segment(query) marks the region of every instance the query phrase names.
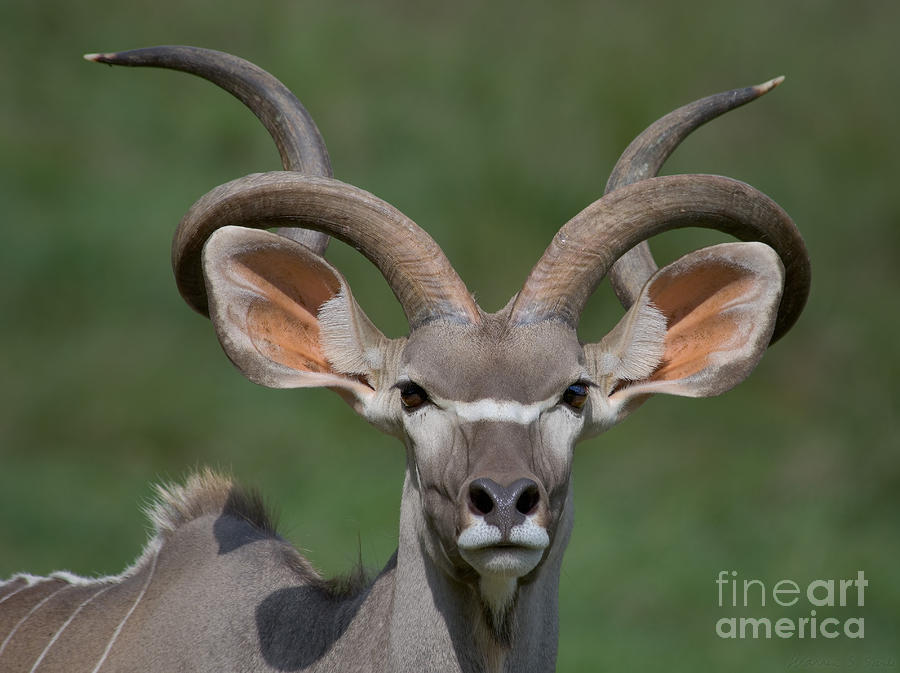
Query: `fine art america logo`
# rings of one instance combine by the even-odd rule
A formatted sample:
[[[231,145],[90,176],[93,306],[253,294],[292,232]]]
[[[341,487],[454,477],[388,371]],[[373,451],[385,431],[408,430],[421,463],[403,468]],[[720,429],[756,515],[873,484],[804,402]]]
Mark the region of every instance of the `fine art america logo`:
[[[719,637],[728,639],[819,638],[833,639],[842,637],[864,639],[864,618],[841,608],[864,607],[865,588],[870,584],[862,571],[858,571],[855,579],[816,579],[803,586],[790,579],[780,579],[769,587],[760,579],[738,579],[738,571],[721,570],[716,580],[719,608],[742,609],[803,607],[809,606],[808,614],[800,617],[784,616],[775,618],[734,616],[720,618],[716,623],[716,632]],[[837,616],[818,614],[820,608],[833,608],[827,612]]]

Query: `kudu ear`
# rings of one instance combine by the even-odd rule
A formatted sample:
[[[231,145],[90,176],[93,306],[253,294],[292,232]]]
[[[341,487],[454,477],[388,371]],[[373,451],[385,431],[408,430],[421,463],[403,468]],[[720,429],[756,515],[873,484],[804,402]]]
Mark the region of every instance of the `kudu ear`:
[[[266,231],[230,226],[217,230],[204,246],[203,265],[209,299],[210,315],[220,341],[228,356],[243,374],[253,382],[272,388],[325,387],[334,389],[361,413],[374,392],[374,380],[381,354],[390,341],[372,324],[355,301],[345,280],[337,270],[308,248],[290,239]]]
[[[778,255],[766,244],[749,242],[717,245],[692,252],[655,273],[646,284],[637,300],[622,320],[600,343],[587,345],[585,351],[588,362],[608,399],[612,422],[617,421],[652,394],[663,393],[694,397],[714,396],[729,390],[746,378],[761,358],[771,338],[782,293],[784,270]]]

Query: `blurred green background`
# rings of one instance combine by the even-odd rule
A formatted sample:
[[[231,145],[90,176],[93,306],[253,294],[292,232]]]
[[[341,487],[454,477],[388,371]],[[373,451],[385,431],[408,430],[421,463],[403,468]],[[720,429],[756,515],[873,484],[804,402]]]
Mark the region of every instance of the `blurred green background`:
[[[0,576],[65,568],[84,574],[116,572],[136,557],[147,533],[141,512],[154,482],[181,478],[194,467],[211,463],[260,488],[281,513],[281,529],[327,573],[348,570],[360,551],[367,566],[379,569],[395,547],[403,459],[401,445],[371,429],[329,391],[274,392],[247,383],[223,357],[208,323],[188,310],[174,288],[167,256],[174,225],[194,200],[214,186],[247,173],[280,167],[272,142],[248,111],[213,86],[177,72],[105,68],[82,61],[81,53],[169,43],[204,45],[244,56],[279,76],[308,105],[328,143],[337,177],[372,191],[401,209],[433,234],[485,308],[497,309],[515,292],[557,228],[600,194],[613,162],[633,136],[661,114],[699,96],[785,74],[788,81],[774,93],[698,131],[671,159],[664,172],[716,172],[749,182],[780,202],[803,230],[814,264],[811,302],[796,328],[768,354],[747,382],[719,399],[655,398],[619,428],[578,447],[575,466],[576,526],[562,574],[559,670],[683,671],[896,670],[900,667],[900,442],[897,438],[900,360],[897,347],[900,225],[897,191],[900,5],[881,0],[729,3],[713,0],[629,2],[231,2],[4,0],[0,6],[0,354]],[[870,581],[864,607],[835,609],[836,617],[865,617],[865,639],[720,640],[715,620],[741,613],[717,606],[715,579],[721,569],[764,581],[851,578],[861,569]],[[381,278],[354,252],[335,242],[328,255],[344,271],[367,313],[391,336],[405,333],[402,315]],[[605,286],[583,320],[582,339],[597,340],[621,313]],[[664,262],[717,237],[683,231],[663,237],[655,246]],[[808,616],[809,604],[796,609],[750,610],[752,616]]]

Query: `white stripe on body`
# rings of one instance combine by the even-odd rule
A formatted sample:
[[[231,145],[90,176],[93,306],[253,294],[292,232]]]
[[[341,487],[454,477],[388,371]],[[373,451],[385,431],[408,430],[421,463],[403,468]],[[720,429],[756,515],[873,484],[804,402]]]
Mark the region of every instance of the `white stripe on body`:
[[[49,578],[36,576],[28,574],[20,574],[13,577],[3,584],[10,584],[19,580],[25,580],[25,585],[8,594],[0,599],[0,604],[24,590],[33,586],[39,582],[51,579]]]
[[[124,626],[143,598],[153,578],[159,554],[158,548],[153,556],[151,565],[148,573],[148,577],[140,593],[133,604],[115,630],[107,646],[100,659],[91,673],[98,673],[105,662]]]
[[[68,587],[64,586],[53,591],[48,595],[32,607],[25,616],[22,617],[12,629],[0,646],[0,657],[2,657],[3,652],[11,641],[13,637],[22,625],[42,606],[56,595],[60,591]]]
[[[90,603],[95,599],[116,585],[111,584],[100,589],[79,605],[70,616],[55,633],[48,644],[37,659],[31,669],[29,673],[35,673],[41,663],[49,652],[52,647],[60,637],[65,630],[73,621],[78,614]]]

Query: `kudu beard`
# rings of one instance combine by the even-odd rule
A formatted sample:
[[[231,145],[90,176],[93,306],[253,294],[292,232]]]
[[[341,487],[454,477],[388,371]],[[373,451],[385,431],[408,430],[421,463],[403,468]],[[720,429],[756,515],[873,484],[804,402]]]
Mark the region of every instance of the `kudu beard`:
[[[856,578],[814,579],[804,586],[791,579],[779,579],[769,588],[762,579],[738,579],[738,570],[720,570],[715,581],[717,588],[717,604],[718,608],[755,609],[767,608],[767,595],[772,599],[768,607],[795,608],[802,607],[804,597],[809,606],[808,614],[800,616],[727,616],[716,619],[715,630],[718,637],[725,639],[763,639],[782,638],[814,639],[818,638],[835,639],[840,637],[864,639],[865,619],[857,614],[848,614],[847,608],[862,608],[865,603],[865,590],[869,583],[862,570],[857,572]]]

